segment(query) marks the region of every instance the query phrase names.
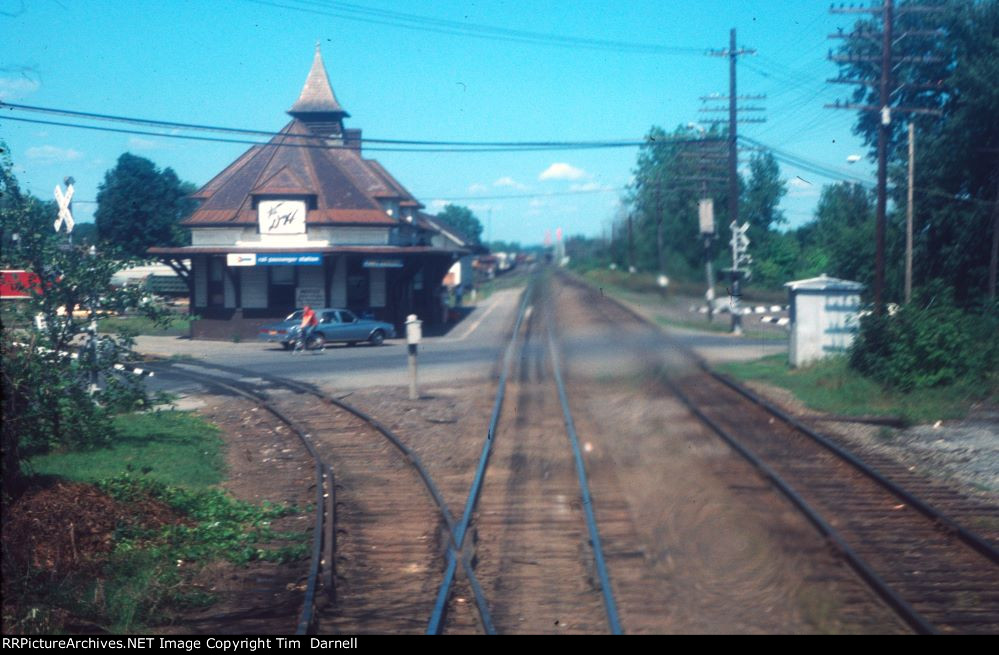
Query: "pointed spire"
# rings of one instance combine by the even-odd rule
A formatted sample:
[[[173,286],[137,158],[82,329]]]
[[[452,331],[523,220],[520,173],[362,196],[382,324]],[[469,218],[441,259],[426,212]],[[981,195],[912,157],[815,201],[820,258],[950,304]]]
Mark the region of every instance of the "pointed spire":
[[[311,116],[325,115],[324,118],[329,118],[331,114],[335,114],[339,118],[346,117],[350,114],[342,109],[333,92],[320,51],[320,44],[317,42],[312,66],[300,96],[288,112],[292,116],[306,121]]]

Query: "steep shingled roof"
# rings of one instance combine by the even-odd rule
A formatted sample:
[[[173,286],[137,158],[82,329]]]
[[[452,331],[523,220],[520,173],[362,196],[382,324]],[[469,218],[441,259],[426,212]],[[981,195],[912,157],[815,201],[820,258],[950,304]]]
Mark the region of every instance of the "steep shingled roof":
[[[253,197],[281,195],[304,196],[314,199],[307,216],[308,224],[339,223],[393,225],[399,221],[387,215],[378,200],[384,198],[409,199],[385,183],[380,171],[372,170],[357,150],[343,147],[311,133],[305,122],[295,119],[265,145],[253,147],[192,196],[203,200],[200,207],[181,224],[189,226],[256,224]]]
[[[294,117],[301,118],[303,114],[338,114],[349,118],[350,114],[343,109],[336,98],[329,80],[321,54],[319,44],[317,43],[312,66],[300,96],[288,112]]]
[[[424,206],[379,163],[362,157],[359,138],[352,143],[349,134],[325,132],[323,127],[335,122],[339,131],[341,118],[349,114],[342,110],[333,93],[317,46],[312,67],[300,97],[289,112],[294,118],[266,144],[253,146],[193,195],[203,203],[182,224],[188,227],[219,227],[229,225],[255,225],[257,221],[255,199],[288,196],[310,199],[306,224],[350,224],[390,226],[400,224],[400,216],[389,216],[384,209],[382,201],[396,201],[401,206],[419,209]]]

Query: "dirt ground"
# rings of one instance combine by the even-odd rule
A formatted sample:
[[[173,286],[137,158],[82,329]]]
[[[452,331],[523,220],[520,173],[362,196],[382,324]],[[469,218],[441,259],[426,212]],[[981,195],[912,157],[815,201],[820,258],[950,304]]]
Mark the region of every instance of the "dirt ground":
[[[278,532],[301,532],[303,541],[310,544],[314,514],[303,509],[315,503],[315,474],[311,460],[297,437],[263,410],[242,399],[226,396],[207,395],[202,397],[206,404],[197,411],[201,416],[219,427],[226,446],[226,480],[222,486],[239,500],[256,503],[291,504],[304,510],[300,513],[275,519],[271,525]],[[301,607],[309,561],[306,559],[286,564],[258,561],[243,566],[227,562],[214,562],[199,573],[198,586],[215,596],[216,602],[206,610],[187,614],[174,625],[159,630],[166,634],[288,634],[294,632]]]

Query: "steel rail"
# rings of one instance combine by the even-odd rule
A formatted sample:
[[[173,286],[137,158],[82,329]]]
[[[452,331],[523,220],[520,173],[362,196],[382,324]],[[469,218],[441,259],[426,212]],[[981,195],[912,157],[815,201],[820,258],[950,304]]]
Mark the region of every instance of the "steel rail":
[[[940,524],[942,528],[955,535],[969,546],[994,563],[999,563],[999,550],[980,535],[954,521],[940,510],[919,498],[898,484],[892,481],[848,450],[793,417],[738,382],[723,374],[714,371],[703,357],[663,333],[663,337],[677,349],[691,359],[706,373],[789,425],[798,430],[853,466],[857,470],[903,500],[928,518]],[[604,298],[641,322],[658,330],[658,326],[621,301],[605,294]],[[573,278],[576,284],[589,285]]]
[[[438,508],[447,527],[449,540],[448,547],[449,555],[455,552],[459,553],[463,571],[467,578],[476,601],[477,610],[485,632],[493,635],[495,632],[485,595],[477,579],[469,554],[459,547],[454,537],[456,529],[453,516],[446,502],[417,453],[412,450],[394,433],[380,422],[355,406],[342,400],[323,393],[308,385],[294,380],[263,374],[250,370],[195,360],[177,363],[219,370],[237,375],[254,377],[309,394],[352,414],[367,423],[386,438],[406,459],[418,474],[431,497]]]
[[[533,294],[534,282],[533,278],[523,293],[523,297],[510,341],[505,352],[501,374],[498,383],[498,389],[490,421],[475,475],[467,499],[464,512],[454,536],[460,550],[463,546],[471,518],[478,501],[491,452],[504,398],[507,379],[511,368],[514,350],[530,298]],[[449,553],[447,566],[425,634],[439,634],[443,627],[447,603],[455,575],[456,564],[453,555]]]
[[[212,376],[181,370],[168,364],[160,369],[168,369],[168,374],[184,377],[222,389],[226,389],[252,401],[272,414],[289,427],[298,437],[315,462],[316,486],[316,515],[312,551],[302,611],[296,626],[296,635],[303,635],[307,633],[314,619],[315,597],[322,557],[324,527],[330,526],[326,516],[326,504],[324,500],[324,487],[328,485],[329,495],[333,493],[332,478],[324,476],[324,469],[328,468],[310,441],[306,433],[297,424],[260,395],[233,383],[220,380]],[[327,565],[332,567],[332,561]]]
[[[782,477],[733,435],[704,413],[670,380],[666,376],[662,376],[662,381],[678,397],[691,412],[707,425],[732,448],[753,465],[765,478],[770,480],[807,518],[824,536],[831,540],[850,565],[887,604],[911,627],[920,634],[938,634],[936,628],[923,617],[886,582],[850,547],[842,536]]]
[[[889,492],[894,494],[943,528],[958,536],[967,545],[994,562],[997,551],[984,538],[951,520],[940,511],[885,477],[844,448],[803,424],[734,380],[712,370],[706,359],[663,333],[664,338],[679,351],[694,361],[701,370],[821,445]],[[738,452],[755,466],[781,490],[808,518],[821,532],[835,541],[839,549],[862,578],[916,631],[924,633],[937,633],[936,628],[920,615],[877,575],[870,568],[814,510],[810,508],[801,496],[755,455],[697,408],[675,384],[664,375],[663,381],[689,409]],[[601,296],[642,323],[658,329],[652,322],[618,299],[603,295]],[[587,283],[571,278],[572,283],[589,287]]]
[[[553,372],[563,413],[566,430],[573,452],[591,546],[593,550],[595,562],[600,580],[606,613],[612,634],[619,635],[623,633],[604,555],[595,516],[586,473],[585,466],[560,369],[561,367],[551,327],[550,321],[547,326],[548,345],[552,361]]]
[[[699,363],[704,371],[755,404],[763,408],[789,425],[804,433],[818,443],[868,476],[928,518],[937,522],[946,530],[956,535],[966,544],[994,563],[999,563],[999,550],[990,544],[981,536],[955,522],[943,513],[884,476],[873,467],[863,462],[853,454],[820,433],[813,430],[757,394],[723,374],[711,370],[704,361]]]

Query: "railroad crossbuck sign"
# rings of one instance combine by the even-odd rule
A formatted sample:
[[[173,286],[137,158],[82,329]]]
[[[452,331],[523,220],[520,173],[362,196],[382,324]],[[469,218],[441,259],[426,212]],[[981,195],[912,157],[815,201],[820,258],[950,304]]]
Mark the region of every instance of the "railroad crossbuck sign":
[[[71,233],[75,224],[71,213],[70,204],[74,193],[73,178],[66,178],[67,188],[65,195],[63,193],[59,185],[56,185],[54,191],[59,210],[57,219],[54,224],[55,231],[58,232],[65,221],[67,233]]]
[[[753,260],[747,251],[750,240],[746,233],[749,227],[748,222],[739,227],[734,220],[730,225],[732,232],[732,238],[729,244],[732,246],[733,264],[733,269],[739,269],[741,266],[748,269]]]

